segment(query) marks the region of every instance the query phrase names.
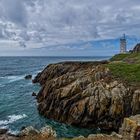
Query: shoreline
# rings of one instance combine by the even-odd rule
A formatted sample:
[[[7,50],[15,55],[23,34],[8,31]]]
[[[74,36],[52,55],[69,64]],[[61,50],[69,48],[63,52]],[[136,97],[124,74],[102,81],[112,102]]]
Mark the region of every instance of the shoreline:
[[[115,77],[110,69],[110,65],[116,66],[122,63],[126,63],[125,66],[129,62],[127,58],[127,61],[113,61],[109,60],[95,61],[68,61],[50,64],[41,72],[33,79],[33,83],[40,83],[41,88],[38,94],[35,93],[34,96],[36,96],[38,104],[38,110],[40,114],[48,118],[53,119],[61,123],[65,123],[70,125],[75,126],[87,128],[100,128],[101,130],[110,131],[111,135],[106,135],[101,132],[101,134],[92,134],[92,137],[96,137],[98,135],[98,137],[109,137],[113,138],[115,137],[124,137],[124,133],[120,131],[122,125],[125,117],[128,117],[132,115],[138,114],[137,112],[139,111],[137,107],[140,102],[136,100],[139,96],[139,89],[135,89],[129,86],[128,82]],[[30,80],[31,75],[27,76],[27,80]],[[114,130],[120,134],[118,134],[113,132]],[[139,116],[135,118],[139,120]],[[134,133],[138,132],[136,129]],[[125,132],[126,128],[123,128]],[[136,126],[139,124],[135,124]]]
[[[102,130],[113,132],[114,130],[119,133],[119,130],[125,117],[129,117],[129,116],[137,114],[138,110],[137,106],[139,103],[135,100],[139,93],[139,89],[136,89],[131,86],[127,82],[122,80],[114,76],[109,68],[110,64],[119,65],[117,64],[122,62],[108,60],[108,61],[81,62],[72,62],[72,61],[56,63],[48,65],[44,70],[37,75],[33,81],[33,83],[40,83],[41,87],[42,87],[37,96],[38,108],[39,113],[45,117],[56,120],[60,122],[76,126],[91,128],[98,128],[98,127]],[[93,105],[93,108],[89,107]]]

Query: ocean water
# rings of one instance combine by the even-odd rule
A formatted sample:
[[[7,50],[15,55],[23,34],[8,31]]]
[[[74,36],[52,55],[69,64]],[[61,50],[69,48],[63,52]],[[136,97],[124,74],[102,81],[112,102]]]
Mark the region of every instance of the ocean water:
[[[24,76],[28,74],[32,74],[34,76],[39,72],[43,70],[48,64],[53,63],[64,61],[91,61],[108,59],[110,57],[0,57],[0,128],[8,128],[10,132],[14,133],[18,133],[19,130],[24,126],[30,126],[30,125],[38,129],[46,125],[50,125],[51,126],[56,130],[58,138],[59,137],[72,137],[82,135],[86,136],[91,133],[97,132],[93,129],[83,129],[74,127],[56,122],[57,121],[50,120],[39,115],[38,112],[37,107],[37,103],[35,97],[32,97],[32,92],[38,92],[40,88],[39,84],[32,84],[31,80],[26,80],[25,81]]]

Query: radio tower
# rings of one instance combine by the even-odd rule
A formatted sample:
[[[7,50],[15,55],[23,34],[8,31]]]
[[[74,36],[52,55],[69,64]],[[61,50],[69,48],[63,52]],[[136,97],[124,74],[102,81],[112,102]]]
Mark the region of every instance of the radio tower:
[[[120,37],[120,53],[126,53],[126,40],[125,33],[121,39]]]

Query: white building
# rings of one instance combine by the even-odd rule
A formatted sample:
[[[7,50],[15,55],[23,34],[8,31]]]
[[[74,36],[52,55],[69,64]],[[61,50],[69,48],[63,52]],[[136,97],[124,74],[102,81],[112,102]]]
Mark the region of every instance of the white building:
[[[120,37],[120,53],[126,53],[127,51],[126,50],[126,46],[127,44],[125,35],[125,33],[121,39]]]

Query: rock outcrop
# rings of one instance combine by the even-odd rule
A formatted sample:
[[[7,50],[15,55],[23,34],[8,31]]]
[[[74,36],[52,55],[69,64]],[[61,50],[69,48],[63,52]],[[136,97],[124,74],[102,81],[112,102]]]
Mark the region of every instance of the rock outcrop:
[[[38,95],[34,92],[33,91],[32,96],[36,96]]]
[[[4,129],[0,129],[0,140],[47,140],[45,139],[50,140],[55,140],[56,138],[56,132],[49,126],[42,127],[40,130],[38,130],[31,126],[27,127],[24,128],[24,129],[19,132],[19,134],[15,135],[8,133],[8,130]]]
[[[37,96],[38,105],[38,109],[41,114],[48,118],[52,119],[69,124],[77,126],[88,127],[99,127],[105,130],[118,130],[121,125],[123,118],[132,114],[136,114],[140,111],[139,104],[140,106],[140,101],[138,97],[140,96],[140,92],[137,91],[135,92],[124,83],[118,80],[113,77],[110,71],[105,65],[107,62],[84,62],[83,63],[77,62],[66,62],[56,64],[52,64],[48,66],[40,73],[36,77],[33,81],[34,83],[39,82],[42,86],[42,87]],[[137,101],[134,100],[137,99]]]
[[[8,129],[2,129],[4,128],[1,129],[0,127],[0,140],[19,140],[19,137],[15,135],[10,134],[8,133]]]
[[[78,136],[78,137],[71,138],[71,140],[139,140],[140,138],[140,115],[136,115],[128,118],[124,118],[124,120],[120,129],[119,130],[119,134],[115,133],[117,132],[111,132],[113,133],[109,135],[105,134],[90,134],[90,135],[86,137],[82,136]],[[46,125],[47,126],[43,127],[39,130],[38,130],[31,126],[26,127],[22,129],[19,133],[20,134],[15,135],[8,133],[8,130],[6,129],[0,129],[0,140],[56,140],[58,139],[55,131],[50,126]],[[58,138],[61,140],[65,140],[68,138]]]
[[[123,137],[123,139],[128,140],[140,140],[140,115],[134,115],[136,116],[132,116],[128,118],[124,118],[124,122],[123,122],[122,126],[119,131],[121,132],[119,132]]]
[[[25,140],[29,140],[33,139],[34,140],[42,140],[51,139],[55,139],[56,137],[56,132],[49,126],[42,127],[40,130],[37,130],[31,126],[28,127],[23,129],[18,135],[21,139]]]
[[[86,138],[82,136],[77,137],[72,139],[73,140],[122,140],[123,139],[122,136],[114,132],[114,134],[113,135],[99,134],[91,134]],[[62,140],[63,140],[63,139],[62,138]]]
[[[28,80],[32,79],[32,75],[27,75],[24,77],[27,81]]]
[[[134,48],[132,51],[134,53],[140,53],[140,43],[138,43]]]

